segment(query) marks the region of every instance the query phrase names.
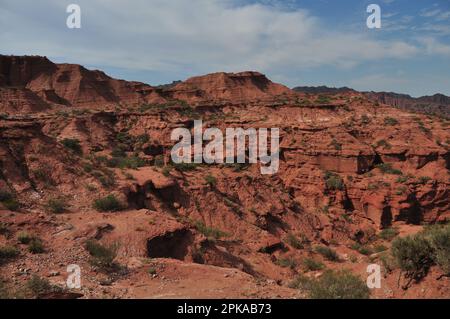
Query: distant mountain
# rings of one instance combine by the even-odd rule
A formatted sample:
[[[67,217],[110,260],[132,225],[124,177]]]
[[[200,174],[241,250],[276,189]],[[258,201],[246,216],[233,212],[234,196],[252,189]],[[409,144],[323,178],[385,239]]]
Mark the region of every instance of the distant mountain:
[[[356,92],[356,91],[350,88],[346,87],[337,88],[324,86],[315,86],[317,87],[309,86],[303,86],[299,87],[295,87],[293,90],[301,93],[316,94],[337,94],[351,92]]]
[[[426,96],[415,98],[410,96],[410,95],[391,92],[361,92],[369,99],[376,102],[396,107],[404,110],[450,118],[450,97],[442,94],[436,94],[432,96]],[[351,92],[358,92],[348,87],[335,88],[324,86],[310,87],[306,86],[304,87],[297,87],[292,90],[297,92],[313,94],[339,94]]]

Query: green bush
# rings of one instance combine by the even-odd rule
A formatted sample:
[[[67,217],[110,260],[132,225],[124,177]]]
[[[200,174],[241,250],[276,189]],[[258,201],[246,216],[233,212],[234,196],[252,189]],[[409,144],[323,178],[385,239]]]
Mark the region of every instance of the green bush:
[[[114,261],[117,256],[117,254],[119,247],[118,243],[114,243],[110,245],[103,245],[99,242],[94,240],[88,240],[85,245],[86,249],[89,253],[91,257],[91,264],[104,269],[116,267]]]
[[[368,299],[370,296],[370,292],[365,282],[359,277],[346,270],[336,271],[327,270],[322,276],[317,279],[312,279],[304,277],[299,277],[293,285],[304,290],[308,293],[308,297],[312,299]]]
[[[0,190],[0,202],[1,202],[13,199],[15,197],[9,192],[4,190]]]
[[[41,295],[54,292],[59,292],[63,290],[62,288],[51,284],[47,279],[39,277],[39,276],[35,274],[27,281],[26,286],[26,288],[31,292],[34,297],[38,297]]]
[[[28,246],[28,250],[33,254],[40,254],[45,252],[45,251],[42,240],[41,239],[37,237],[33,237],[29,243]]]
[[[17,240],[22,244],[29,244],[34,237],[35,236],[33,236],[26,232],[20,232],[17,236]]]
[[[209,186],[214,187],[216,186],[217,182],[217,181],[216,177],[215,177],[211,175],[207,175],[205,178],[205,181]]]
[[[433,259],[436,264],[440,267],[445,274],[450,275],[450,224],[445,227],[438,227],[434,228],[429,231],[427,236],[429,240],[431,246],[433,250]]]
[[[108,167],[125,169],[123,168],[137,169],[137,168],[145,166],[146,164],[145,160],[137,156],[131,156],[129,157],[113,157],[107,161],[107,163]]]
[[[315,251],[324,257],[328,260],[333,261],[339,261],[339,258],[335,250],[325,246],[317,246],[316,248],[315,246]]]
[[[330,144],[330,146],[331,146],[336,150],[342,150],[342,144],[337,141],[337,140],[333,138]]]
[[[398,234],[398,230],[397,230],[393,228],[386,228],[381,231],[378,236],[379,237],[382,239],[389,241],[395,238]]]
[[[96,210],[103,212],[114,212],[119,211],[124,209],[124,208],[117,198],[113,195],[109,195],[105,197],[95,200],[93,205]]]
[[[319,261],[316,260],[311,258],[307,258],[303,260],[303,264],[305,267],[307,271],[316,271],[321,270],[324,268],[324,264]]]
[[[10,246],[2,246],[4,247],[0,247],[0,262],[8,260],[16,257],[19,255],[19,251],[16,247]]]
[[[82,153],[82,149],[80,143],[81,142],[77,139],[66,138],[61,141],[61,144],[65,146],[67,148],[71,150],[75,153],[79,155],[83,154]]]
[[[397,175],[403,175],[403,174],[400,170],[392,168],[392,165],[387,163],[381,163],[383,164],[379,164],[376,166],[382,173],[386,174]]]
[[[279,266],[284,268],[288,268],[295,269],[295,268],[297,265],[297,264],[294,259],[288,258],[280,258],[275,261],[275,264]]]
[[[13,194],[9,192],[4,190],[0,190],[0,203],[7,209],[12,211],[16,211],[20,206],[20,205]]]
[[[196,170],[199,165],[200,164],[194,163],[171,163],[171,167],[172,165],[176,170],[181,172],[192,171]]]
[[[0,235],[4,235],[8,236],[10,234],[10,230],[8,225],[5,223],[0,222]]]
[[[230,235],[216,228],[208,227],[202,222],[200,221],[195,221],[194,223],[194,227],[201,233],[206,237],[212,239],[219,239],[223,237],[227,237]]]
[[[338,175],[334,173],[330,172],[327,171],[325,174],[325,181],[327,189],[332,190],[343,190],[345,185],[343,179]]]
[[[402,238],[398,238],[393,241],[391,249],[393,255],[397,263],[402,270],[406,272],[406,277],[418,280],[424,277],[427,273],[433,261],[433,250],[428,240],[421,234],[413,236],[410,236]]]
[[[65,200],[61,198],[52,198],[47,201],[47,207],[51,213],[58,214],[64,213],[66,210],[68,206]]]
[[[289,233],[286,238],[286,242],[291,246],[296,249],[303,249],[304,247],[303,242],[294,235],[295,234]]]
[[[384,123],[385,125],[394,126],[399,124],[398,120],[397,120],[394,118],[390,117],[386,117],[384,120]]]

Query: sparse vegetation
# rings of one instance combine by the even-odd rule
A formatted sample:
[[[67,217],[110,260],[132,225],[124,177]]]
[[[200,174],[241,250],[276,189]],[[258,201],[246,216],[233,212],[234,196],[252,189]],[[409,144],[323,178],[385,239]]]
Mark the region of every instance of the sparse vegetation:
[[[1,246],[0,249],[0,263],[16,257],[19,255],[19,251],[16,247],[10,246]]]
[[[13,194],[9,192],[4,190],[0,190],[0,204],[2,204],[5,208],[9,210],[14,211],[18,210],[20,206],[19,202],[18,202]]]
[[[433,250],[429,242],[421,233],[417,235],[402,238],[398,238],[393,242],[391,250],[394,257],[397,263],[402,270],[406,272],[405,277],[415,281],[422,279],[427,273],[433,261]]]
[[[28,245],[28,250],[33,254],[40,254],[45,252],[44,246],[42,241],[41,239],[37,237],[33,237],[30,241]]]
[[[117,256],[118,251],[119,247],[118,243],[113,243],[110,245],[104,245],[97,241],[93,240],[88,240],[85,245],[86,250],[88,251],[91,257],[91,264],[105,270],[108,269],[115,268],[116,264],[113,262]]]
[[[200,221],[196,221],[192,223],[196,229],[206,237],[210,239],[215,239],[213,240],[219,239],[223,237],[227,237],[230,235],[216,228],[208,227],[202,222]]]
[[[317,279],[314,279],[303,276],[299,276],[290,286],[293,288],[299,288],[306,291],[308,293],[308,297],[312,299],[368,299],[370,296],[370,292],[365,282],[359,277],[346,270],[337,271],[327,270],[322,276]]]
[[[47,209],[52,213],[56,214],[60,214],[65,212],[68,206],[66,202],[63,198],[51,198],[53,199],[49,199],[47,203]]]
[[[332,190],[343,190],[344,188],[344,182],[342,178],[338,175],[334,173],[327,171],[325,174],[325,180],[327,188],[327,189]]]
[[[215,187],[217,183],[217,181],[216,177],[213,176],[209,174],[205,177],[205,181],[207,184],[208,185],[212,187]]]
[[[115,196],[111,194],[107,196],[106,197],[95,200],[93,205],[96,210],[103,212],[114,212],[123,210],[124,208],[120,202]]]
[[[306,270],[309,271],[316,271],[321,270],[324,268],[324,264],[319,261],[316,260],[311,258],[307,258],[303,260],[303,264]]]
[[[34,236],[30,234],[27,232],[20,232],[17,236],[17,241],[18,239],[19,243],[27,245],[28,244],[29,244],[34,237]]]
[[[303,242],[294,235],[295,234],[289,233],[286,238],[286,242],[291,246],[296,249],[303,249],[304,247]]]
[[[316,248],[315,246],[315,251],[330,261],[339,261],[339,257],[336,252],[336,251],[331,248],[324,246],[317,246]]]
[[[394,126],[399,124],[398,120],[394,118],[390,117],[386,117],[384,120],[384,124],[390,126]]]
[[[342,144],[337,141],[337,140],[333,138],[330,144],[330,146],[331,146],[336,150],[342,150]]]
[[[80,143],[81,142],[77,139],[68,138],[61,140],[61,144],[72,151],[76,154],[78,155],[82,155],[82,149]]]
[[[26,288],[32,293],[33,297],[38,297],[45,294],[54,292],[58,292],[63,291],[63,288],[51,284],[47,279],[39,277],[39,276],[35,274],[27,281],[26,286]]]
[[[294,259],[290,258],[280,258],[275,261],[275,264],[279,266],[284,268],[288,268],[295,269],[297,265],[296,261]]]
[[[398,235],[398,230],[397,230],[394,228],[385,228],[380,232],[378,236],[382,239],[389,241],[390,241]]]
[[[400,170],[396,169],[393,168],[391,164],[385,163],[381,163],[383,164],[379,164],[375,166],[384,174],[399,175],[403,175],[403,174]]]

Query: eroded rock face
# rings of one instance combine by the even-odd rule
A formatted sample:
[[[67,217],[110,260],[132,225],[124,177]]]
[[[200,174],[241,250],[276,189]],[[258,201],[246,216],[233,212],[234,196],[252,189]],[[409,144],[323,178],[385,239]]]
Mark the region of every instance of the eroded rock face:
[[[370,244],[380,229],[402,225],[411,227],[450,219],[449,183],[450,141],[447,121],[406,112],[384,105],[376,105],[357,92],[339,92],[324,99],[309,93],[295,93],[255,72],[231,74],[221,73],[196,77],[169,87],[155,89],[143,84],[115,80],[98,71],[89,71],[79,66],[54,64],[43,58],[1,57],[0,106],[11,116],[0,118],[0,188],[15,195],[24,214],[16,215],[1,202],[2,216],[13,216],[7,221],[17,230],[25,225],[45,235],[56,254],[91,238],[106,242],[123,242],[119,258],[144,257],[167,258],[237,269],[255,277],[286,281],[296,275],[275,261],[291,258],[298,261],[314,255],[313,247],[317,245],[333,245],[348,255],[348,247],[355,243]],[[280,128],[280,168],[277,174],[270,176],[261,175],[258,165],[197,165],[187,166],[170,164],[170,151],[175,142],[170,140],[172,130],[181,126],[192,130],[193,120],[203,119],[204,127],[216,127],[224,131],[227,127],[258,128]],[[93,211],[93,201],[113,193],[128,210],[112,213]],[[56,217],[48,213],[48,200],[62,197],[69,203],[68,212]],[[79,111],[61,114],[68,106]],[[21,112],[32,111],[27,118]],[[62,145],[68,138],[73,144]],[[74,229],[64,228],[70,222]],[[111,102],[117,109],[108,108]]]

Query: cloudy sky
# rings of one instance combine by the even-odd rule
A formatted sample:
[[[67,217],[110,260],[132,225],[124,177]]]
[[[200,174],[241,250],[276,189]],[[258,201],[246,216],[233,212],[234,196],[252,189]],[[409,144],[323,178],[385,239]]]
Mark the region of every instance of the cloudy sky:
[[[29,54],[44,55],[56,62],[80,63],[89,68],[100,69],[115,77],[157,85],[197,75],[219,71],[257,70],[266,74],[273,80],[289,86],[308,85],[347,86],[361,90],[394,91],[416,96],[440,92],[450,96],[450,0],[256,0],[0,0],[0,54]],[[382,10],[382,28],[377,30],[366,28],[367,6],[371,3],[379,4]],[[66,7],[72,3],[80,5],[82,12],[82,29],[68,29]]]

